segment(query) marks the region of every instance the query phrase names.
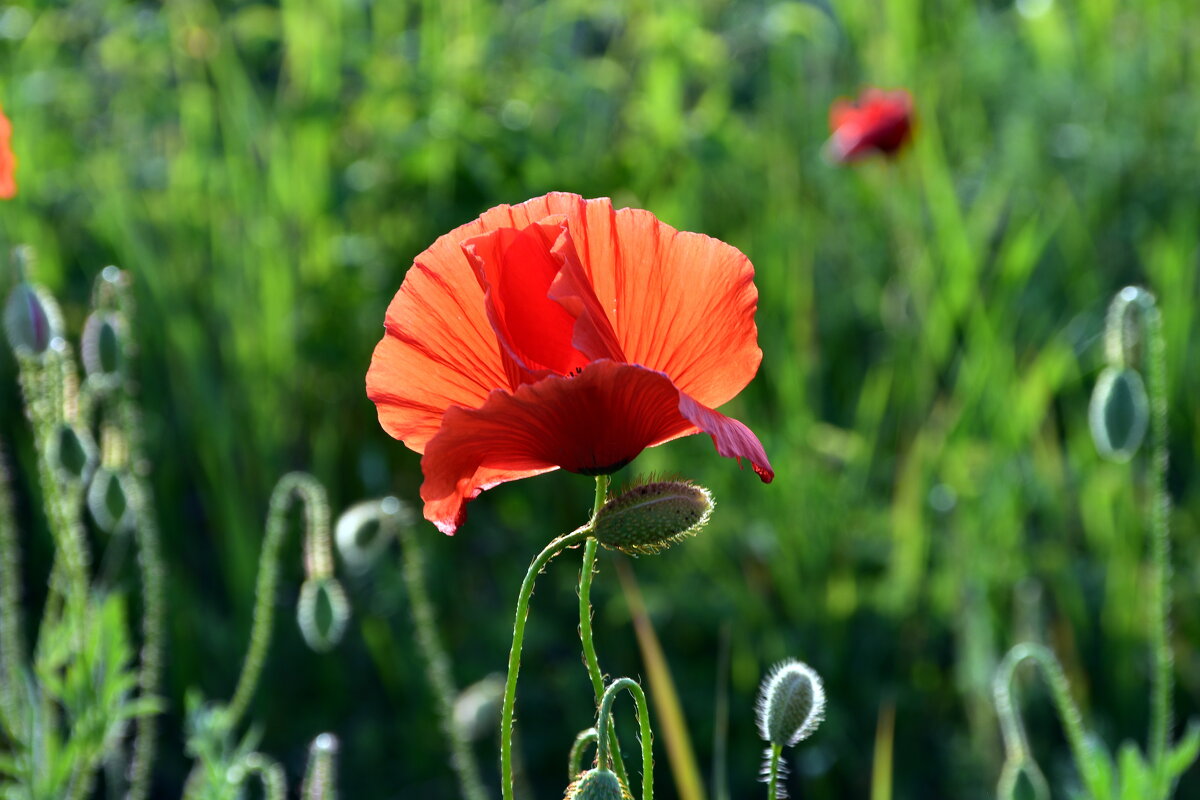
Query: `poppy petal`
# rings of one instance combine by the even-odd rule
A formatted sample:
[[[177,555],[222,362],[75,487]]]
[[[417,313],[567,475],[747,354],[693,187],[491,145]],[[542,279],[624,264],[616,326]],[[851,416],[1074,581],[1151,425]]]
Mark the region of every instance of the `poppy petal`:
[[[608,198],[583,201],[566,215],[573,243],[626,360],[669,375],[679,389],[705,405],[715,407],[727,402],[751,381],[761,361],[754,316],[758,304],[751,262],[736,248],[705,235],[680,231],[658,220],[652,213],[637,208],[614,211]]]
[[[605,358],[623,362],[627,361],[611,323],[591,284],[586,271],[579,259],[569,230],[565,228],[551,250],[561,263],[561,268],[550,289],[548,296],[562,306],[575,320],[572,342],[575,348],[593,360]]]
[[[562,305],[547,297],[551,286],[560,270],[562,260],[550,251],[564,230],[566,222],[553,218],[520,229],[502,228],[464,241],[461,246],[471,264],[484,291],[487,315],[500,342],[516,362],[528,373],[522,383],[532,380],[531,374],[547,370],[561,374],[569,374],[592,360],[571,345],[576,319]]]
[[[680,392],[666,375],[635,365],[599,359],[572,376],[551,375],[539,381],[520,385],[514,392],[494,391],[480,408],[452,407],[446,411],[438,434],[427,444],[421,466],[426,479],[421,488],[425,517],[449,534],[462,523],[464,503],[498,483],[559,468],[587,474],[604,474],[624,466],[647,447],[699,431],[710,432],[720,454],[750,460],[764,482],[774,477],[760,443],[743,424],[724,416]]]
[[[483,404],[491,390],[520,384],[520,376],[498,341],[486,314],[483,291],[472,267],[459,246],[462,241],[499,228],[521,228],[552,215],[579,210],[584,200],[575,194],[553,193],[515,206],[501,205],[438,238],[428,249],[418,255],[387,310],[384,337],[376,347],[366,378],[367,395],[376,403],[381,424],[388,433],[419,453],[439,428],[444,411],[455,404],[474,408]]]

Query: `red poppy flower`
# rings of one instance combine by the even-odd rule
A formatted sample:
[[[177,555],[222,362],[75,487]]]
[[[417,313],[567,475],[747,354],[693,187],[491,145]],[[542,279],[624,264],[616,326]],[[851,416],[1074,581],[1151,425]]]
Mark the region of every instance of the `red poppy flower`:
[[[15,196],[17,189],[15,181],[15,173],[17,161],[12,151],[10,142],[12,129],[10,122],[0,108],[0,199],[10,199]]]
[[[875,152],[890,156],[896,153],[910,138],[912,123],[912,98],[906,90],[886,91],[867,88],[856,103],[844,100],[835,101],[830,110],[830,126],[832,135],[827,144],[827,151],[831,159],[840,164],[858,160]]]
[[[385,431],[422,455],[424,516],[450,535],[464,521],[464,503],[497,484],[561,468],[591,476],[616,471],[646,448],[701,431],[710,434],[720,455],[748,460],[765,483],[774,475],[760,442],[745,425],[714,410],[749,384],[761,361],[754,318],[757,303],[752,264],[737,248],[700,234],[677,231],[643,209],[614,210],[610,201],[556,192],[515,206],[501,205],[443,236],[418,256],[386,312],[384,337],[376,347],[365,383]]]

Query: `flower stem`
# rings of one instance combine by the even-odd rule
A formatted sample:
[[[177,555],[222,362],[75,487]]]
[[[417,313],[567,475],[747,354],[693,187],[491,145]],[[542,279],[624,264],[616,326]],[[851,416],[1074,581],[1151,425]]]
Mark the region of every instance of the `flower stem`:
[[[1040,644],[1022,643],[1013,647],[1002,661],[992,687],[1006,753],[1006,760],[997,795],[1002,798],[1011,798],[1014,794],[1017,776],[1022,770],[1032,783],[1037,798],[1049,797],[1048,786],[1030,751],[1021,717],[1013,698],[1013,683],[1016,669],[1021,662],[1028,660],[1038,665],[1049,685],[1053,701],[1084,784],[1095,797],[1102,797],[1103,787],[1093,782],[1092,758],[1081,714],[1071,695],[1068,680],[1052,651]]]
[[[1153,772],[1156,796],[1167,797],[1169,780],[1166,759],[1172,724],[1173,673],[1170,634],[1171,575],[1169,529],[1169,498],[1166,485],[1169,458],[1168,445],[1166,359],[1161,317],[1153,294],[1139,287],[1129,286],[1120,291],[1110,306],[1106,328],[1106,353],[1109,363],[1125,367],[1135,360],[1136,345],[1140,344],[1150,410],[1150,503],[1148,511],[1151,565],[1150,598],[1151,613],[1150,640],[1154,662],[1152,676],[1148,753]]]
[[[435,694],[440,725],[451,749],[451,765],[458,777],[462,796],[467,800],[486,800],[487,795],[474,754],[453,720],[453,703],[457,692],[454,686],[449,657],[438,635],[433,608],[425,582],[423,568],[423,554],[410,526],[403,524],[398,526],[398,536],[402,546],[404,579],[409,597],[411,613],[416,631],[416,641],[425,666],[426,676]]]
[[[615,740],[611,726],[611,708],[617,694],[623,689],[627,689],[633,696],[635,700],[640,731],[643,770],[642,783],[642,792],[643,800],[653,800],[653,780],[652,733],[645,694],[640,685],[631,678],[620,678],[610,684],[604,693],[598,713],[597,764],[600,769],[608,769],[609,753],[608,743]]]
[[[598,742],[598,733],[596,728],[588,728],[577,735],[569,755],[568,776],[568,782],[573,781],[578,777],[582,770],[583,757],[587,747]]]
[[[25,648],[22,630],[20,571],[20,553],[4,451],[0,445],[0,654],[0,715],[0,721],[14,728],[18,723],[18,717]]]
[[[274,615],[274,595],[278,577],[280,552],[287,529],[285,517],[295,497],[304,502],[306,539],[314,528],[328,528],[328,507],[323,487],[312,477],[304,473],[292,472],[282,477],[273,491],[270,501],[265,535],[260,557],[249,646],[234,694],[226,708],[225,725],[232,730],[244,714],[254,694],[269,648]]]
[[[770,746],[768,773],[768,800],[777,800],[778,793],[779,770],[782,747],[776,743]]]
[[[531,597],[536,577],[551,559],[565,549],[576,546],[587,540],[591,532],[591,522],[589,524],[553,540],[533,559],[520,588],[514,618],[514,630],[508,665],[508,671],[502,709],[501,732],[501,771],[503,800],[513,800],[514,796],[512,757],[512,735],[516,689],[525,629]]]
[[[599,664],[595,648],[591,623],[592,611],[590,600],[591,585],[594,576],[598,544],[594,538],[590,538],[586,541],[581,569],[579,588],[579,632],[586,666],[593,686],[595,701],[598,706],[605,691],[603,674]],[[614,771],[622,781],[628,785],[627,776],[615,729],[609,731],[609,741],[613,755]],[[596,489],[593,514],[593,521],[606,501],[609,482],[608,475],[596,476]]]
[[[1160,796],[1166,797],[1168,781],[1166,755],[1172,724],[1173,673],[1170,634],[1171,575],[1169,529],[1169,499],[1166,488],[1168,464],[1167,423],[1167,391],[1165,369],[1165,347],[1161,318],[1153,296],[1143,290],[1136,290],[1141,323],[1150,409],[1151,467],[1150,474],[1151,503],[1148,514],[1151,539],[1152,578],[1150,588],[1153,619],[1151,631],[1154,660],[1151,703],[1151,726],[1149,736],[1149,755]]]

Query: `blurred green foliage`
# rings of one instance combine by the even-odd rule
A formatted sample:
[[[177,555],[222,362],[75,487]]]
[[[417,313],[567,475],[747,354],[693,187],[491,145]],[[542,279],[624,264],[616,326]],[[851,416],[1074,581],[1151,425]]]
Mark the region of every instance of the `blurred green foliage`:
[[[751,705],[756,684],[770,662],[795,655],[819,670],[829,691],[828,722],[795,756],[793,790],[813,799],[867,795],[879,710],[895,705],[895,797],[990,797],[1002,758],[988,684],[1001,654],[1020,638],[1048,642],[1060,656],[1090,723],[1110,742],[1144,737],[1149,656],[1144,639],[1144,525],[1135,484],[1144,467],[1102,463],[1087,436],[1087,396],[1100,367],[1104,307],[1119,286],[1140,281],[1159,294],[1166,327],[1170,387],[1178,706],[1185,719],[1200,699],[1200,544],[1198,244],[1200,237],[1200,19],[1191,0],[1017,0],[832,0],[820,3],[473,0],[253,2],[66,0],[0,8],[0,102],[13,123],[20,193],[0,214],[0,244],[31,243],[76,332],[94,274],[109,262],[132,271],[137,287],[142,405],[169,570],[167,698],[156,796],[176,796],[184,778],[182,696],[191,685],[214,697],[230,693],[248,634],[257,556],[270,486],[289,468],[307,468],[328,485],[335,506],[388,492],[415,499],[420,459],[380,431],[362,381],[386,306],[412,258],[438,235],[491,206],[561,189],[648,208],[678,228],[708,232],[741,248],[756,263],[763,369],[729,410],[761,436],[779,476],[766,488],[695,437],[645,453],[628,471],[682,473],[713,489],[719,506],[704,536],[635,566],[704,764],[712,758],[721,626],[730,631],[728,784],[711,797],[755,797],[759,753]],[[452,797],[454,785],[413,644],[397,562],[347,581],[356,616],[339,651],[313,656],[293,628],[280,630],[252,716],[264,725],[263,748],[300,776],[308,740],[324,729],[341,737],[340,780],[345,797]],[[461,686],[502,668],[517,584],[530,558],[550,537],[582,523],[590,506],[591,480],[555,473],[499,488],[473,503],[469,523],[454,540],[426,528],[429,583]],[[565,557],[551,567],[535,599],[518,710],[522,751],[541,796],[559,793],[573,735],[591,722],[591,692],[577,650],[573,569]],[[821,160],[828,103],[865,85],[909,88],[919,113],[914,145],[897,160],[836,169]],[[601,662],[612,675],[645,673],[607,554],[594,593]],[[13,379],[0,386],[0,425],[21,451],[16,466],[29,576],[46,572],[49,546],[37,541],[36,484]],[[1053,784],[1074,782],[1060,729],[1035,701],[1028,716],[1034,747]],[[283,578],[280,602],[292,604],[300,584],[299,558]],[[493,741],[478,744],[495,786]],[[668,770],[659,770],[660,797],[671,798]],[[1193,774],[1178,795],[1200,792]]]

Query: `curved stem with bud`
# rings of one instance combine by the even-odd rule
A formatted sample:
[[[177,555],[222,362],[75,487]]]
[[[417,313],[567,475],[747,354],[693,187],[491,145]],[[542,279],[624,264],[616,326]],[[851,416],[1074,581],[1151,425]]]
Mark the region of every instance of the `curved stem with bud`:
[[[529,605],[537,575],[542,571],[549,561],[564,550],[584,543],[591,534],[591,522],[574,531],[554,539],[535,557],[528,569],[519,591],[514,620],[514,630],[502,708],[501,731],[501,776],[503,800],[514,800],[512,741],[512,735],[517,682]]]
[[[600,770],[608,769],[610,752],[608,745],[610,741],[616,741],[615,732],[611,726],[611,708],[617,694],[622,690],[628,690],[633,696],[635,700],[640,731],[643,770],[642,783],[642,792],[643,800],[653,800],[653,779],[652,734],[646,697],[640,685],[631,678],[620,678],[610,684],[604,693],[599,707],[597,727],[597,765]],[[622,778],[623,783],[628,786],[627,782]]]

